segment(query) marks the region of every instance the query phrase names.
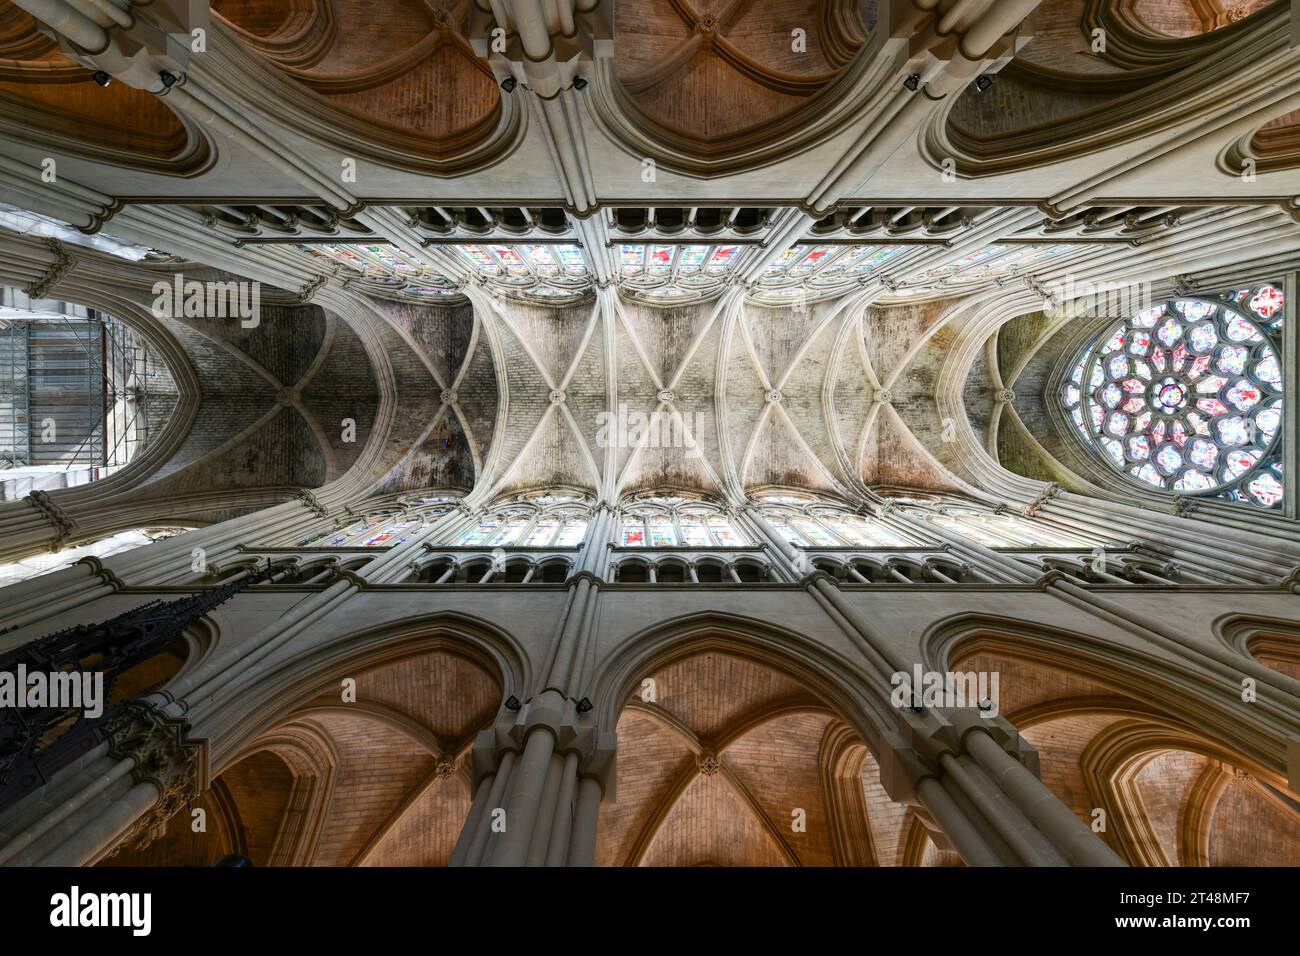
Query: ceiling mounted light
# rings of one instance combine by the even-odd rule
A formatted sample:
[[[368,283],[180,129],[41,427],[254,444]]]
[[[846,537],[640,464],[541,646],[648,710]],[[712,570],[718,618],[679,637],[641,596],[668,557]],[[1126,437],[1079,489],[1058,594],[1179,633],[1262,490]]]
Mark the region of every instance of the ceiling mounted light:
[[[98,85],[105,88],[109,86],[113,78],[106,72],[101,70],[93,73],[92,78]]]
[[[512,93],[517,88],[517,80],[512,76],[508,76],[503,80],[502,80],[500,85],[503,90],[508,93]]]
[[[917,73],[911,73],[904,81],[904,85],[909,91],[916,92],[919,88],[921,76]]]
[[[588,80],[580,75],[574,76],[573,85],[575,90],[580,91],[584,90],[588,85]]]
[[[977,77],[974,84],[976,92],[981,94],[990,88],[994,83],[992,75],[985,74]]]

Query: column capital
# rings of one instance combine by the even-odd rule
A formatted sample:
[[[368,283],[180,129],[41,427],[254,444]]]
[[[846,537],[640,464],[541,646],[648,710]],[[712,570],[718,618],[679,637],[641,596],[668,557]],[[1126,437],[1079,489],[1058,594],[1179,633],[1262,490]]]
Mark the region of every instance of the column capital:
[[[207,741],[191,740],[188,735],[189,723],[184,718],[167,716],[153,701],[138,699],[126,703],[119,712],[105,717],[101,732],[110,745],[110,755],[115,759],[130,758],[135,762],[130,774],[136,783],[149,782],[157,788],[159,795],[153,806],[139,818],[109,856],[123,849],[144,850],[165,830],[168,820],[197,798],[207,787]]]
[[[591,718],[578,713],[579,702],[565,697],[555,690],[548,690],[526,702],[516,712],[506,711],[489,730],[482,731],[476,738],[473,747],[473,776],[476,784],[485,776],[496,771],[504,754],[511,752],[522,753],[528,736],[539,731],[549,733],[555,739],[554,752],[563,755],[571,752],[577,754],[584,765],[592,762],[598,749],[610,745]]]

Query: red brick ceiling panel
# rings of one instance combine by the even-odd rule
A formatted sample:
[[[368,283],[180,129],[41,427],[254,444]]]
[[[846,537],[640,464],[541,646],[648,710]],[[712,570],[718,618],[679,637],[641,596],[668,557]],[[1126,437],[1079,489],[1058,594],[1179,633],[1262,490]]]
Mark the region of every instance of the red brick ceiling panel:
[[[159,98],[117,82],[104,89],[92,80],[92,73],[63,55],[52,40],[40,33],[35,19],[6,0],[0,0],[0,103],[10,119],[27,125],[36,135],[46,132],[85,152],[107,149],[117,153],[116,161],[129,165],[136,157],[145,165],[159,166],[164,161],[182,161],[186,169],[202,160],[206,150],[197,150],[183,123]]]
[[[455,13],[413,0],[393,0],[379,5],[366,0],[295,0],[287,6],[278,0],[227,0],[213,8],[234,27],[246,43],[297,82],[319,95],[340,111],[379,128],[405,133],[427,144],[424,151],[435,158],[456,154],[492,132],[500,115],[500,92],[489,69],[474,56]]]
[[[808,104],[809,99],[832,83],[840,71],[824,54],[822,33],[842,21],[825,15],[830,4],[804,0],[757,0],[751,3],[724,3],[719,0],[623,0],[615,5],[616,71],[631,101],[649,123],[680,137],[713,143],[742,131],[751,130]],[[858,35],[835,37],[836,47],[854,49],[862,42]],[[795,30],[803,31],[796,43]]]

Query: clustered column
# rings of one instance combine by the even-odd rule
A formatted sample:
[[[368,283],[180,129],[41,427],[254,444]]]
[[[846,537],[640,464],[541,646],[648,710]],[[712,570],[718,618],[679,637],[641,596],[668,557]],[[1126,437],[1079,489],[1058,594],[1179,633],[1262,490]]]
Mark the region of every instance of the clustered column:
[[[892,722],[876,742],[883,783],[892,798],[911,804],[939,843],[953,846],[969,864],[981,865],[1122,865],[1122,860],[1047,789],[1013,751],[1032,761],[1032,751],[1005,721],[985,719],[971,708],[896,707],[891,703],[892,673],[911,674],[914,665],[878,634],[861,609],[847,598],[830,575],[817,571],[802,578],[810,595],[863,654],[871,679],[867,689],[875,694],[874,711]],[[744,511],[791,576],[800,568],[793,547],[767,524],[758,509],[749,503]]]
[[[473,751],[474,802],[452,857],[452,866],[588,866],[594,864],[600,804],[614,796],[616,736],[600,730],[588,713],[591,705],[579,695],[591,676],[601,581],[592,573],[602,559],[615,522],[612,510],[601,504],[594,516],[577,572],[569,581],[564,609],[537,687],[527,701],[508,700],[493,728],[480,734]]]

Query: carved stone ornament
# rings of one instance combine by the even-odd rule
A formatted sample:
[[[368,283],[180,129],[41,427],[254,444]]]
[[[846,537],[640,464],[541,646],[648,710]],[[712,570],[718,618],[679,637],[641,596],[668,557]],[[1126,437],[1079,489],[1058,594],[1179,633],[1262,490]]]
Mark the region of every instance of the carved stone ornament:
[[[204,743],[187,739],[188,722],[181,718],[170,717],[146,700],[135,700],[128,703],[119,713],[105,718],[103,732],[110,745],[110,754],[115,759],[131,758],[135,764],[131,772],[133,781],[153,783],[160,795],[153,806],[139,818],[112,853],[125,849],[144,850],[165,831],[168,820],[198,798],[204,788]]]
[[[29,296],[33,299],[41,299],[76,266],[78,260],[68,253],[63,243],[57,239],[51,238],[43,238],[43,243],[53,252],[55,257],[48,271],[38,280],[23,290]]]
[[[710,749],[704,749],[696,757],[697,767],[702,774],[706,776],[712,776],[716,774],[721,766],[720,758],[714,750]]]

